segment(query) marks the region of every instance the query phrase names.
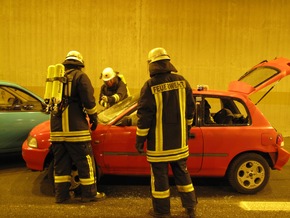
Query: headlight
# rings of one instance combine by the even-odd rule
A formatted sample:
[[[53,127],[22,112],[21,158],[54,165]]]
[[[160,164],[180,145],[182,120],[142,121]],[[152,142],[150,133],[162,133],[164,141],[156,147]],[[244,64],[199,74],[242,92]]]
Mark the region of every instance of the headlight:
[[[36,138],[32,137],[33,136],[28,136],[27,141],[28,146],[32,148],[37,148],[38,146],[37,147],[37,142]]]

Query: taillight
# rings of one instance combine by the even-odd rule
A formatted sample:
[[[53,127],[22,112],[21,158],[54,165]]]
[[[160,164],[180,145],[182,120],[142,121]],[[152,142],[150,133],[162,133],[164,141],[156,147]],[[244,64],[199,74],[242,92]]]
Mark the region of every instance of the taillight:
[[[276,144],[281,147],[285,146],[284,145],[284,139],[282,135],[280,134],[278,134],[276,140]]]

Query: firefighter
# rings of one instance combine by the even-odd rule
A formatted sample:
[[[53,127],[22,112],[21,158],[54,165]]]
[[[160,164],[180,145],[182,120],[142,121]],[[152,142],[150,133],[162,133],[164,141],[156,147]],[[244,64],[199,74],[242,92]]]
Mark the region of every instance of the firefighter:
[[[95,163],[91,145],[90,143],[91,139],[90,131],[94,131],[97,126],[97,109],[94,95],[94,91],[90,79],[82,70],[84,63],[82,55],[77,51],[70,51],[67,55],[63,64],[65,68],[65,76],[67,80],[63,87],[62,101],[59,105],[58,113],[51,114],[50,123],[50,139],[52,143],[52,149],[54,156],[54,171],[55,193],[56,203],[60,203],[69,202],[70,196],[69,191],[71,183],[71,175],[72,163],[77,167],[81,188],[81,201],[86,202],[95,201],[105,197],[105,194],[97,192]],[[88,117],[91,126],[89,126],[86,116]]]
[[[190,85],[184,77],[173,72],[177,72],[176,68],[171,64],[169,56],[164,48],[155,48],[150,51],[148,55],[149,72],[151,78],[145,82],[140,93],[140,98],[138,102],[137,114],[138,118],[136,137],[136,148],[139,153],[144,152],[144,144],[147,139],[147,160],[150,164],[151,170],[151,190],[153,209],[149,210],[149,214],[154,217],[170,217],[170,189],[168,177],[168,170],[170,165],[174,176],[177,189],[180,194],[182,205],[185,209],[189,217],[195,217],[195,210],[197,201],[193,184],[189,173],[187,170],[186,161],[189,154],[189,150],[187,142],[188,138],[188,132],[191,127],[193,120],[195,106]]]
[[[121,101],[126,98],[130,95],[126,82],[123,75],[118,72],[115,72],[112,68],[108,67],[102,71],[102,73],[100,79],[102,79],[104,83],[101,87],[99,99],[99,104],[103,106],[104,108],[108,108],[120,101]]]

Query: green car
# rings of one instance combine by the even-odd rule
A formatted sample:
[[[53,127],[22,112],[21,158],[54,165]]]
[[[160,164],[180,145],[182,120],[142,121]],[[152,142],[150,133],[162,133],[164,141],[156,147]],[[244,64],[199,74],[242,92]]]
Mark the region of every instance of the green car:
[[[18,85],[14,83],[9,82],[0,80],[0,154],[5,154],[15,152],[21,152],[22,145],[23,141],[27,138],[28,134],[33,127],[44,121],[49,119],[49,115],[45,113],[46,106],[42,98],[33,93],[25,88]]]

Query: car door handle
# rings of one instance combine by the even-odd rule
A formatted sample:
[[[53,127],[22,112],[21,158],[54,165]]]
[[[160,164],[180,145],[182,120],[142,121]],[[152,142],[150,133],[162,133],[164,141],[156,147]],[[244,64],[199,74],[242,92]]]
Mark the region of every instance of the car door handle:
[[[95,140],[94,142],[95,144],[99,144],[101,142],[99,140]]]

